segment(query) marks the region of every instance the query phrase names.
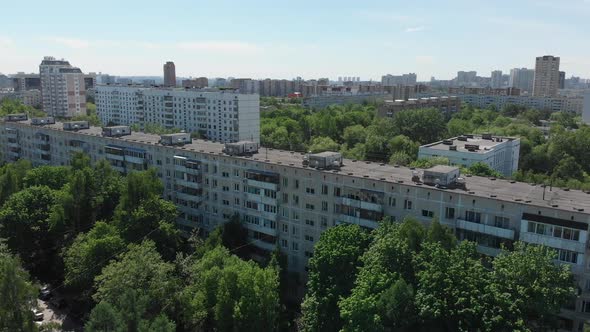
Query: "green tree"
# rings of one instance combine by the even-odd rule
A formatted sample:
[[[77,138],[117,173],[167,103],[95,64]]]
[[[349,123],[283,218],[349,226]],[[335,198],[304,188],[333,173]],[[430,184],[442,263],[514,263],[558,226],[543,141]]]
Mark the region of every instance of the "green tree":
[[[140,244],[130,244],[127,251],[122,253],[113,261],[103,269],[100,275],[95,278],[95,285],[96,291],[93,297],[96,302],[104,301],[112,304],[120,314],[125,324],[131,330],[136,329],[142,319],[152,320],[167,306],[173,303],[177,299],[173,295],[177,290],[178,282],[172,273],[174,268],[172,264],[164,262],[157,251],[154,242],[146,240]]]
[[[62,166],[41,166],[28,170],[23,180],[23,187],[40,186],[47,186],[52,189],[57,190],[61,189],[68,181],[69,175],[70,170],[66,167]]]
[[[242,261],[237,256],[231,255],[226,248],[219,246],[208,252],[191,267],[191,283],[183,292],[184,306],[184,321],[195,329],[226,331],[271,331],[276,328],[279,313],[278,272],[274,267],[261,268],[252,261]]]
[[[426,243],[418,258],[420,269],[417,275],[418,279],[418,289],[416,295],[416,306],[422,319],[435,325],[445,326],[447,331],[459,331],[476,330],[482,328],[482,318],[487,310],[486,306],[490,301],[490,296],[485,291],[489,283],[489,276],[477,253],[475,243],[467,242],[462,242],[449,252],[438,243]]]
[[[434,142],[440,139],[446,135],[446,127],[444,118],[441,112],[435,109],[418,109],[416,110],[407,110],[396,113],[393,118],[393,124],[396,132],[400,134],[408,137],[413,141],[423,144]]]
[[[9,197],[9,196],[23,188],[23,180],[26,174],[32,167],[30,162],[26,160],[21,159],[14,163],[6,164],[0,168],[0,205],[4,203]]]
[[[413,160],[417,158],[419,148],[419,144],[413,141],[409,137],[402,135],[398,135],[389,140],[388,145],[389,149],[391,153],[403,153],[409,156]]]
[[[127,330],[118,311],[110,304],[107,302],[101,302],[96,305],[92,311],[88,320],[85,325],[85,331],[90,332],[126,332]]]
[[[494,296],[494,307],[490,314],[496,314],[489,318],[491,328],[495,330],[535,330],[550,327],[555,320],[560,308],[575,296],[575,291],[573,277],[567,265],[555,264],[556,252],[544,246],[528,245],[517,241],[513,251],[503,250],[492,262],[491,280],[488,292]]]
[[[366,138],[366,130],[361,124],[356,124],[345,128],[343,134],[343,142],[349,147],[353,147],[359,143],[364,143]]]
[[[474,127],[470,121],[458,118],[452,118],[447,124],[447,129],[450,136],[453,137],[459,136],[465,134],[471,133],[474,131]]]
[[[313,138],[309,147],[309,151],[313,153],[317,153],[327,151],[338,151],[339,149],[339,144],[335,142],[331,138],[327,137],[320,137],[322,136]]]
[[[87,233],[79,234],[69,248],[64,252],[65,276],[65,284],[81,291],[86,292],[91,289],[95,277],[100,274],[102,267],[106,265],[111,258],[125,247],[125,243],[115,227],[103,222],[97,222],[91,230]]]
[[[55,245],[58,241],[57,235],[52,229],[48,221],[51,207],[54,203],[55,191],[45,186],[36,186],[27,188],[13,194],[5,203],[0,210],[0,237],[6,238],[8,247],[22,257],[25,267],[35,275],[43,275],[50,278],[58,274],[56,262],[59,258],[59,247]]]
[[[170,321],[166,316],[162,314],[158,316],[151,322],[147,321],[141,321],[138,332],[176,332],[176,324]]]
[[[27,332],[36,330],[32,315],[30,311],[36,304],[36,288],[30,283],[28,273],[22,268],[18,258],[10,254],[5,246],[0,244],[0,331],[18,331]]]
[[[478,162],[473,164],[467,169],[469,174],[470,174],[478,176],[493,177],[498,177],[498,178],[502,177],[502,174],[495,170],[491,168],[488,164],[482,162]]]
[[[310,268],[307,286],[308,290],[302,305],[304,331],[339,331],[343,325],[340,316],[338,305],[340,298],[349,296],[355,281],[357,270],[361,263],[360,258],[368,246],[370,241],[369,234],[358,226],[354,225],[341,225],[324,231],[315,246],[314,254],[309,263]]]

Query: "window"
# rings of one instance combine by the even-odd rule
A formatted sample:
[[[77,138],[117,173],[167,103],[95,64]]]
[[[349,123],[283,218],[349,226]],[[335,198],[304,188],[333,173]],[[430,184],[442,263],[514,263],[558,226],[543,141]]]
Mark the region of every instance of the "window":
[[[476,223],[480,223],[481,221],[481,213],[472,211],[465,211],[465,220]]]
[[[295,189],[298,189],[299,187],[299,180],[296,179],[295,182]]]
[[[304,253],[305,257],[310,258],[311,258],[313,254],[311,254],[313,253],[309,251],[305,251]]]
[[[326,185],[322,185],[322,195],[327,195],[328,193],[328,186]]]
[[[328,211],[328,202],[324,201],[322,201],[322,211]]]
[[[389,206],[395,207],[396,205],[396,198],[392,197],[389,197]]]
[[[298,196],[297,195],[293,195],[293,202],[295,206],[298,206],[299,200]]]
[[[306,187],[306,192],[307,194],[311,194],[311,195],[315,194],[315,190],[314,188]]]
[[[307,219],[306,218],[305,223],[306,225],[313,226],[315,225],[315,222],[313,220]]]
[[[227,177],[225,178],[229,177],[229,172],[222,172],[222,177]]]
[[[284,233],[288,233],[288,226],[287,224],[283,224],[282,226],[282,230]]]
[[[328,222],[327,217],[323,216],[319,217],[321,218],[320,223],[321,221],[321,226],[322,228],[326,228],[328,226]]]
[[[576,252],[571,251],[563,249],[558,249],[558,256],[557,260],[559,261],[571,263],[575,264],[577,263],[577,259],[578,253]]]
[[[281,246],[286,249],[288,248],[288,241],[286,239],[282,239],[281,242]]]
[[[299,249],[298,242],[293,242],[292,245],[292,251],[298,251]]]
[[[409,210],[413,209],[412,208],[412,201],[406,199],[404,202],[404,209]]]
[[[455,209],[450,207],[446,207],[445,212],[445,218],[448,219],[454,219],[455,215]]]
[[[315,241],[314,240],[314,239],[313,237],[309,235],[305,235],[305,240],[311,242]]]
[[[494,221],[494,226],[496,227],[508,229],[510,225],[510,221],[509,218],[501,216],[495,216]]]
[[[423,210],[422,211],[422,215],[423,217],[427,217],[432,218],[434,215],[433,211]]]
[[[283,203],[288,203],[288,194],[284,193],[283,194]]]
[[[292,226],[292,235],[297,236],[299,234],[298,229],[296,226]]]
[[[240,191],[240,184],[236,184],[238,183],[234,184],[234,190],[236,191]]]
[[[306,209],[310,210],[314,210],[315,208],[316,207],[312,204],[306,203]]]

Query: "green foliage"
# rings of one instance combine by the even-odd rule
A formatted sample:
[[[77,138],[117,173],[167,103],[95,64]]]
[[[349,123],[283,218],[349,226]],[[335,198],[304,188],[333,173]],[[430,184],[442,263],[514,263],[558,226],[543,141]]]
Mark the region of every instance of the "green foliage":
[[[0,210],[0,237],[5,238],[8,248],[19,254],[26,268],[35,274],[44,271],[51,271],[56,268],[55,263],[58,258],[58,250],[53,248],[57,235],[48,221],[51,208],[55,201],[55,191],[45,186],[34,186],[22,190],[13,194],[5,203]]]
[[[0,167],[0,205],[4,204],[8,197],[14,193],[17,192],[23,188],[23,180],[26,174],[32,167],[30,162],[25,160],[19,160],[14,163],[6,164]]]
[[[123,332],[127,331],[127,330],[122,320],[121,316],[113,306],[107,302],[99,302],[92,311],[89,318],[85,325],[85,331],[92,332],[103,332],[107,331],[112,332]]]
[[[370,238],[368,233],[356,225],[341,225],[324,231],[315,246],[313,257],[309,261],[310,270],[307,286],[308,290],[302,305],[303,316],[302,321],[305,331],[339,331],[343,325],[338,308],[338,302],[340,298],[349,296],[356,277],[357,270],[360,265],[360,258],[368,246]]]
[[[97,222],[89,232],[78,235],[72,244],[67,249],[64,254],[65,273],[64,280],[65,284],[81,291],[87,291],[91,289],[95,277],[100,274],[102,267],[106,265],[111,258],[125,247],[125,243],[117,230],[114,226],[101,222]]]
[[[36,329],[30,309],[36,305],[36,288],[30,283],[28,274],[21,266],[19,259],[8,252],[7,248],[2,244],[0,244],[0,331],[16,331],[29,332],[36,331]]]
[[[174,302],[175,298],[171,296],[178,286],[178,282],[173,275],[173,265],[165,262],[157,251],[154,242],[146,240],[140,244],[130,244],[127,251],[118,255],[116,259],[104,268],[101,274],[95,278],[96,293],[92,296],[97,303],[103,301],[112,304],[116,311],[120,313],[124,323],[130,331],[135,331],[143,320],[151,320],[161,313],[164,308]]]
[[[31,117],[42,117],[47,115],[46,113],[24,104],[20,100],[8,98],[5,98],[0,101],[0,118],[9,114],[24,113]]]
[[[193,329],[211,330],[214,326],[217,331],[270,331],[276,329],[279,311],[278,272],[274,267],[261,268],[251,261],[246,262],[230,254],[226,248],[219,246],[204,254],[202,258],[195,262],[191,268],[191,284],[187,286],[183,292],[184,306],[184,319]]]
[[[466,169],[468,174],[470,174],[478,176],[491,177],[495,177],[499,178],[503,175],[493,169],[487,164],[482,162],[478,162],[473,164]]]
[[[96,110],[96,106],[95,104],[91,102],[87,102],[86,105],[87,115],[81,115],[75,116],[70,119],[73,121],[88,121],[90,125],[95,126],[101,126],[103,125],[100,119],[97,114]]]
[[[60,166],[41,166],[28,170],[23,180],[23,187],[42,186],[46,186],[52,189],[57,190],[61,189],[68,181],[70,171],[68,167]]]
[[[434,142],[441,139],[447,135],[444,117],[441,112],[435,109],[418,109],[416,110],[408,110],[397,112],[393,117],[393,127],[395,128],[395,132],[408,137],[414,141],[423,144]]]
[[[317,153],[327,151],[338,151],[339,149],[339,144],[333,141],[331,138],[327,137],[323,137],[319,136],[320,137],[314,137],[311,141],[311,143],[309,147],[309,151],[313,153]]]
[[[449,165],[449,159],[445,157],[433,157],[429,158],[422,158],[410,163],[410,166],[413,167],[427,169],[425,168],[430,168],[437,165]]]

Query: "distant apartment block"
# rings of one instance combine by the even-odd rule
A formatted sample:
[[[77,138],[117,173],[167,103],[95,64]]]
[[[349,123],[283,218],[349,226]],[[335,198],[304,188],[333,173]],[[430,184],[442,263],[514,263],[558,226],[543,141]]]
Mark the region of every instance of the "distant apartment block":
[[[518,170],[519,155],[520,149],[520,139],[509,137],[499,137],[488,134],[476,135],[469,134],[457,137],[421,146],[419,150],[418,158],[444,157],[449,159],[450,165],[460,165],[468,167],[479,161],[486,164],[503,175],[508,177]]]
[[[448,87],[447,92],[451,95],[467,95],[471,94],[476,95],[501,95],[516,96],[520,95],[520,89],[511,87],[507,88],[494,88],[484,87],[486,88],[478,87]]]
[[[560,74],[559,75],[560,58],[549,55],[544,55],[546,56],[537,57],[536,60],[534,80],[533,91],[533,96],[544,96],[553,97],[557,96],[559,86]]]
[[[205,77],[198,77],[200,78],[182,80],[181,85],[185,88],[204,88],[208,87],[208,79]]]
[[[382,86],[386,86],[405,85],[415,85],[417,82],[417,75],[414,73],[408,73],[410,74],[396,75],[392,75],[390,74],[382,76],[381,83]]]
[[[445,96],[443,97],[428,97],[403,100],[384,100],[383,104],[378,108],[377,115],[380,117],[392,117],[397,113],[401,111],[407,110],[427,108],[433,108],[445,113],[453,113],[459,111],[461,107],[461,101],[458,97],[452,96]]]
[[[323,95],[307,97],[304,97],[302,101],[302,106],[307,108],[314,109],[322,109],[332,105],[360,104],[367,102],[375,102],[380,100],[384,100],[390,96],[388,94],[378,93],[375,94],[371,93],[364,94],[358,93],[360,94],[345,94]]]
[[[27,90],[4,92],[0,92],[0,100],[5,99],[12,99],[17,100],[21,102],[25,105],[40,109],[42,105],[41,91],[33,89],[31,90]]]
[[[21,91],[34,90],[41,90],[41,79],[39,74],[34,73],[28,74],[22,73],[18,73],[11,76],[14,84],[14,90],[17,92]]]
[[[104,124],[130,125],[136,124],[142,127],[147,123],[158,124],[165,128],[176,128],[197,133],[210,140],[222,142],[234,142],[245,140],[259,142],[260,130],[260,115],[259,96],[255,94],[242,94],[232,90],[163,88],[154,87],[148,88],[138,86],[98,85],[96,93],[96,99],[97,113]]]
[[[174,62],[169,61],[164,64],[163,68],[164,78],[164,85],[168,87],[176,87],[176,75],[175,66]]]
[[[498,95],[459,95],[457,96],[464,102],[478,108],[490,108],[493,104],[497,109],[501,109],[508,105],[516,105],[541,110],[546,110],[554,112],[570,112],[580,114],[582,110],[582,106],[583,98],[577,97],[546,97],[524,96]]]
[[[491,72],[491,82],[490,84],[491,88],[496,89],[501,88],[503,84],[502,85],[503,80],[502,71],[498,70],[496,70]]]
[[[65,60],[57,60],[53,57],[45,57],[39,67],[40,73],[42,100],[43,110],[52,116],[59,117],[71,117],[79,115],[86,115],[86,97],[85,76],[79,68],[71,66],[69,62]]]

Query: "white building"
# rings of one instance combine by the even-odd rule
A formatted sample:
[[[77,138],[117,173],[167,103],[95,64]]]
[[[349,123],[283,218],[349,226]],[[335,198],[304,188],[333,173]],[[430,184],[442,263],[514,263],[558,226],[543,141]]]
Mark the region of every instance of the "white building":
[[[260,142],[260,119],[259,94],[243,94],[225,90],[203,89],[149,88],[138,86],[99,85],[96,90],[96,99],[97,113],[103,123],[108,124],[130,125],[137,124],[141,127],[147,123],[158,124],[165,128],[176,128],[191,132],[198,132],[201,136],[211,140],[222,142],[235,142],[243,140]]]
[[[534,69],[520,68],[513,68],[510,72],[509,86],[520,89],[522,95],[525,92],[529,94],[532,94],[534,78]]]
[[[520,139],[508,137],[497,137],[490,134],[484,134],[480,136],[470,135],[461,136],[421,146],[419,150],[418,158],[444,157],[448,158],[451,165],[460,165],[468,167],[478,162],[483,162],[506,177],[511,176],[518,168],[520,145]]]
[[[502,86],[502,81],[503,79],[501,70],[496,70],[491,72],[491,81],[490,86],[493,88],[501,88]]]
[[[79,115],[86,115],[86,97],[85,76],[79,68],[71,66],[69,62],[64,60],[57,60],[53,57],[45,57],[39,67],[40,72],[42,100],[43,110],[52,116],[59,117],[71,117]]]
[[[540,110],[548,110],[554,112],[570,112],[578,114],[581,114],[582,108],[582,103],[583,99],[579,97],[548,97],[530,96],[494,95],[472,94],[460,94],[456,96],[464,102],[478,108],[488,108],[494,104],[499,111],[507,105],[517,105]],[[432,94],[422,94],[419,96],[429,96]]]

